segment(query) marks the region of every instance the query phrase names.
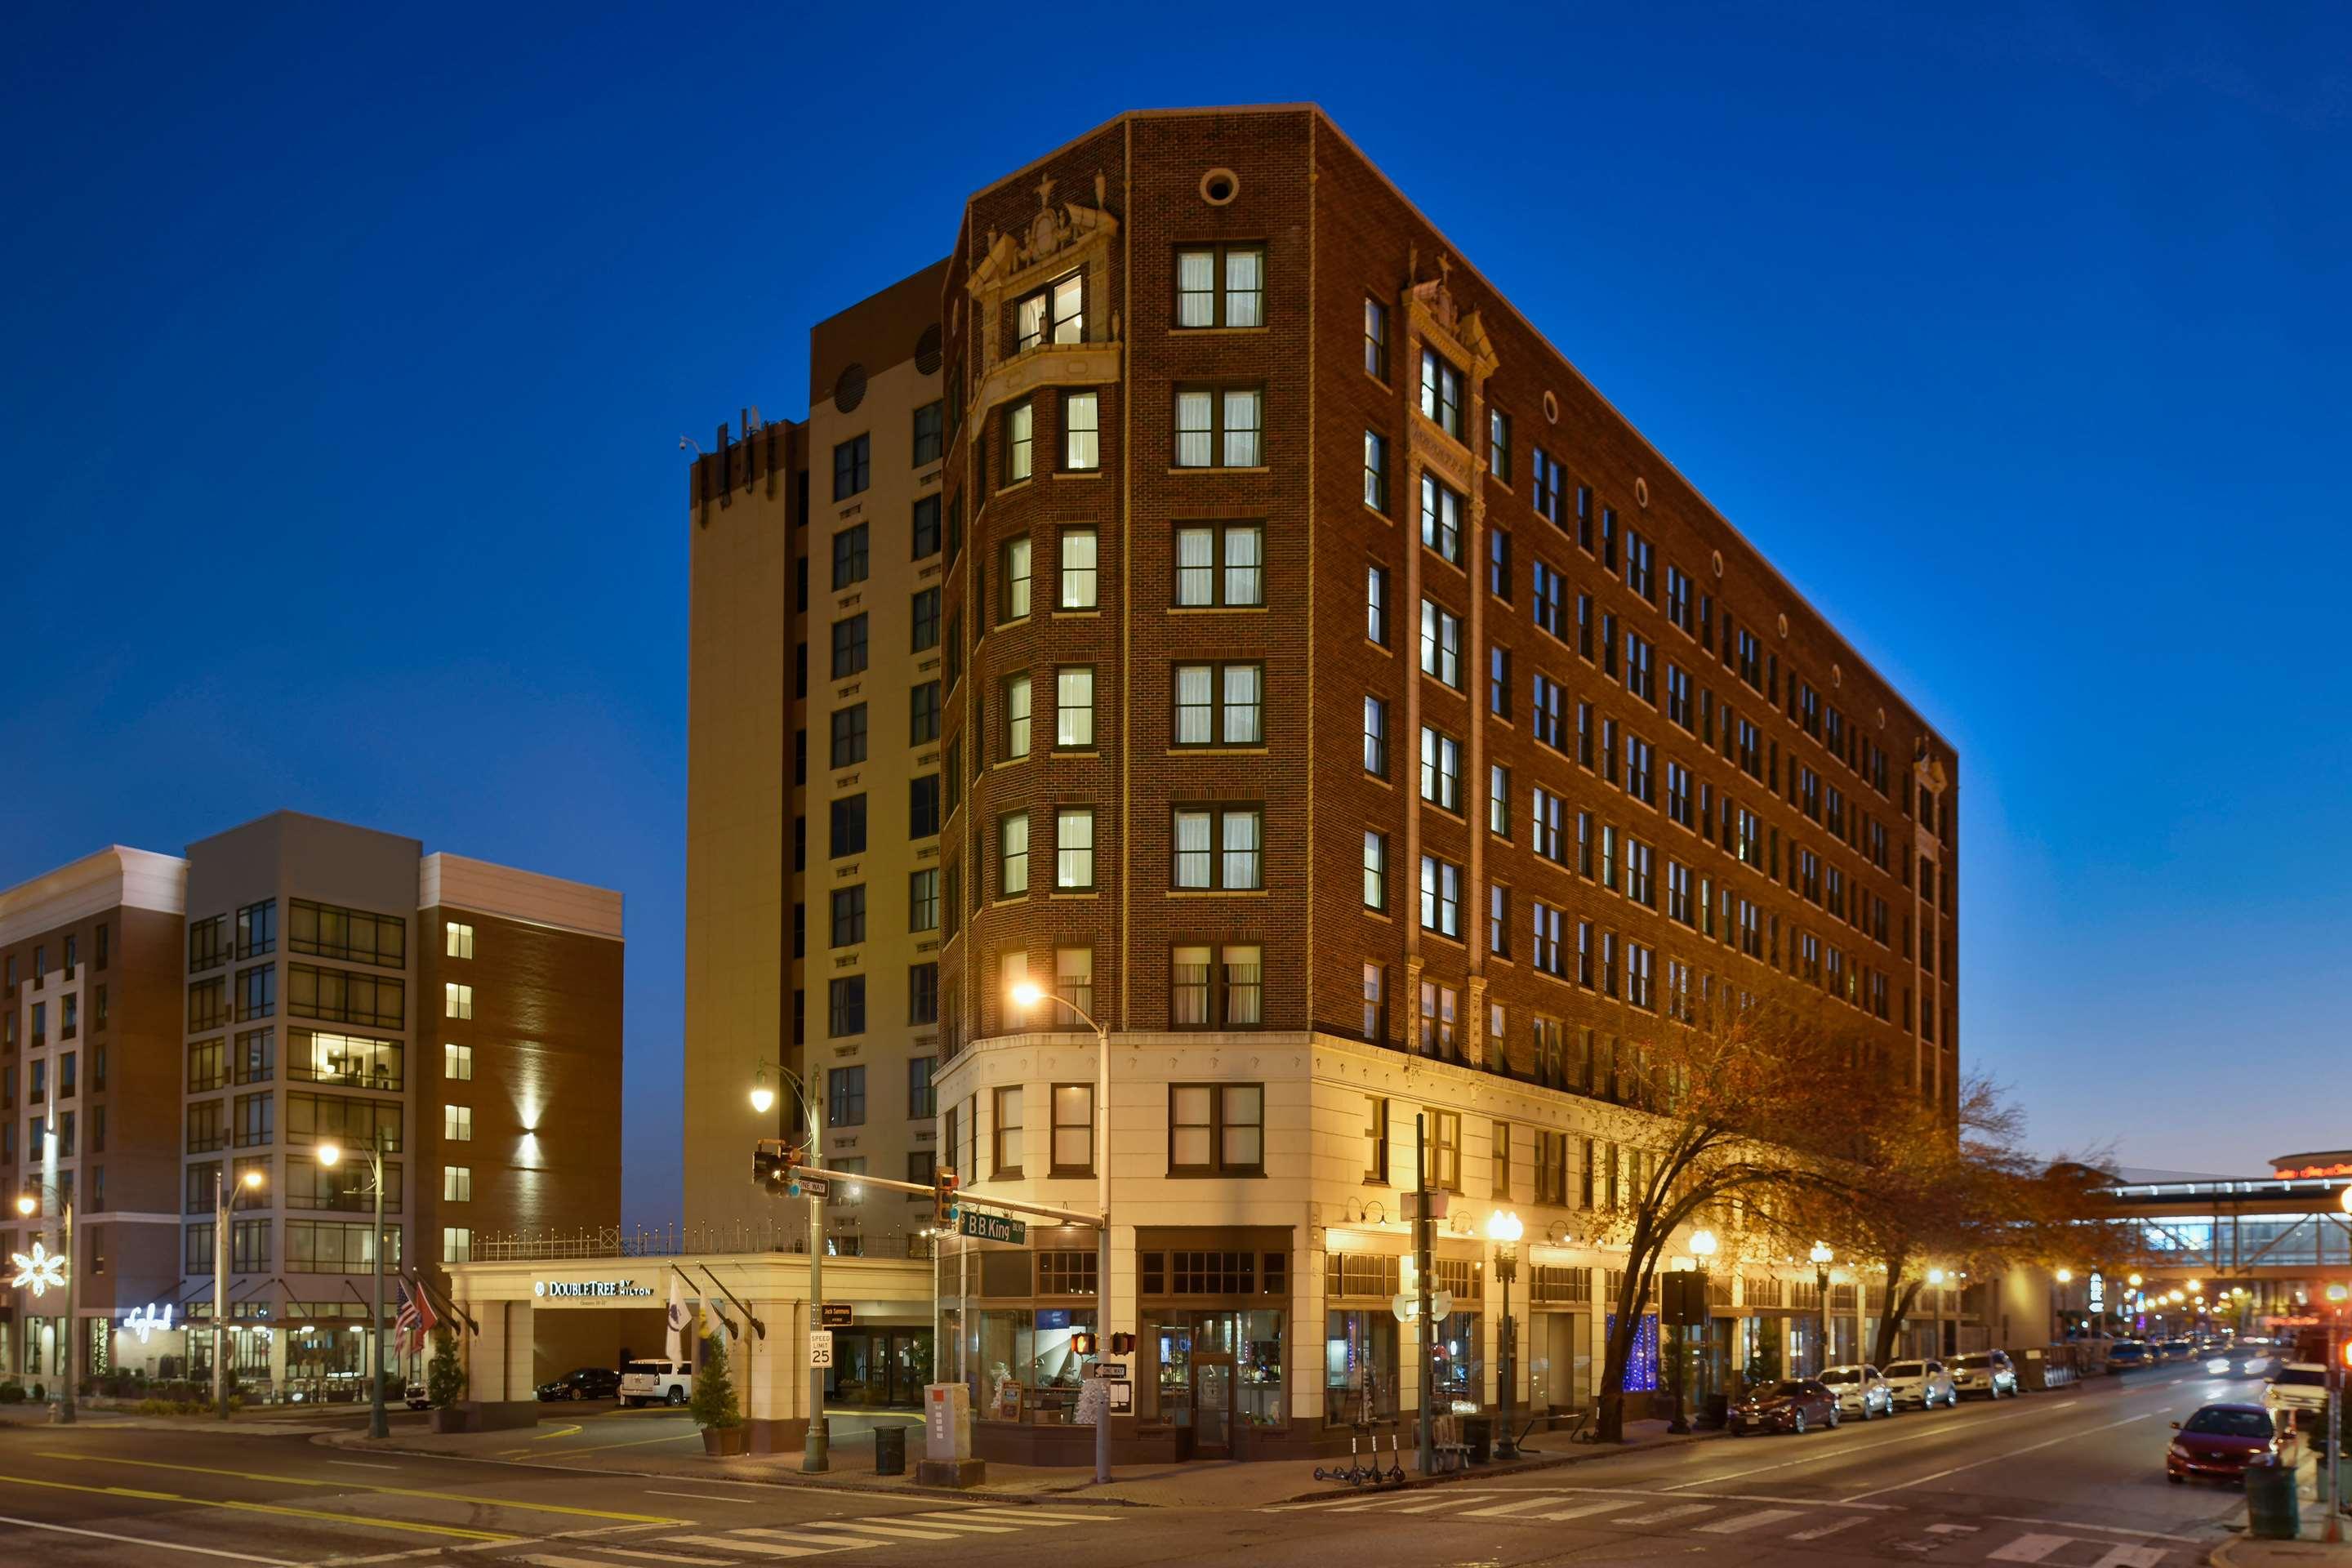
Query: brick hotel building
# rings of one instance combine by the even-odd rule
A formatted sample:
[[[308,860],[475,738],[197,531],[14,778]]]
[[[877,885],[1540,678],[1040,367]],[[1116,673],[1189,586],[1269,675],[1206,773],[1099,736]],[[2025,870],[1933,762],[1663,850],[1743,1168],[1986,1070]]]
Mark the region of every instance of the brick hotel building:
[[[875,1172],[940,1159],[972,1191],[1090,1208],[1097,1159],[1114,1177],[1113,1278],[1098,1280],[1090,1233],[1033,1229],[1028,1245],[950,1251],[943,1366],[974,1383],[985,1453],[1055,1456],[1087,1440],[1066,1427],[1077,1328],[1137,1331],[1130,1451],[1273,1456],[1318,1446],[1357,1409],[1494,1404],[1497,1309],[1473,1217],[1509,1207],[1527,1222],[1517,1401],[1542,1411],[1589,1401],[1612,1254],[1600,1215],[1639,1150],[1616,1130],[1619,1053],[1685,1018],[1712,991],[1790,975],[1843,1002],[1925,1099],[1956,1103],[1957,759],[1949,746],[1318,110],[1278,107],[1124,114],[971,196],[946,260],[850,312],[872,330],[816,334],[810,422],[728,443],[695,467],[695,801],[730,795],[744,829],[691,819],[688,949],[743,1026],[688,1044],[688,1218],[748,1213],[743,1142],[780,1130],[741,1104],[755,1057],[868,1069],[856,1109]],[[1402,1285],[1417,1115],[1428,1121],[1431,1184],[1461,1195],[1434,1261],[1456,1304],[1427,1391],[1389,1307]],[[1818,1364],[1812,1274],[1752,1261],[1719,1285],[1717,1357]],[[1013,1005],[1023,978],[1071,1000],[1112,1032],[1110,1105],[1095,1105],[1095,1036],[1057,1004]],[[1849,1351],[1878,1304],[1853,1279],[1832,1287],[1832,1355]],[[855,888],[866,921],[843,942],[843,893]]]
[[[112,846],[0,893],[0,1191],[42,1198],[34,1220],[0,1213],[0,1258],[41,1238],[55,1251],[63,1201],[73,1202],[84,1371],[209,1373],[211,1324],[218,1183],[262,1178],[236,1197],[229,1246],[230,1348],[240,1382],[264,1395],[361,1397],[366,1302],[375,1255],[366,1145],[380,1136],[386,1151],[383,1249],[388,1282],[400,1266],[430,1273],[473,1257],[478,1237],[618,1230],[623,945],[619,893],[445,853],[425,853],[416,839],[280,811],[190,845],[184,858]],[[0,1376],[54,1385],[67,1331],[58,1292],[0,1294]],[[595,1338],[614,1324],[578,1319],[586,1338],[542,1345],[547,1359],[609,1361],[616,1346]],[[172,1331],[139,1332],[127,1321],[168,1310]],[[316,1154],[331,1141],[350,1152],[331,1169]]]

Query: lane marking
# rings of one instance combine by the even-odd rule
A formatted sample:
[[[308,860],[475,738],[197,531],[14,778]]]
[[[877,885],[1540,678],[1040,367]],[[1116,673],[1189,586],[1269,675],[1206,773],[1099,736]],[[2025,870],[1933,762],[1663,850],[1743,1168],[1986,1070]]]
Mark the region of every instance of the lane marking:
[[[361,1468],[373,1469],[388,1470],[398,1469],[396,1466],[383,1464],[353,1461],[326,1460],[325,1463],[346,1468]]]
[[[1634,1506],[1631,1500],[1592,1502],[1543,1514],[1541,1518],[1549,1521],[1568,1521]]]
[[[593,1559],[572,1557],[551,1553],[524,1554],[520,1560],[539,1568],[611,1568],[611,1565]]]
[[[1954,1467],[1932,1474],[1854,1495],[1843,1500],[1857,1501],[1918,1486],[1987,1465],[2011,1459],[2059,1444],[2076,1441],[2098,1432],[2151,1418],[2162,1412],[2151,1411],[2079,1432],[2068,1434]]]
[[[1792,1541],[1808,1542],[1823,1538],[1864,1521],[1861,1515],[1853,1515],[1802,1531],[1795,1532],[1788,1538]]]
[[[701,1557],[680,1553],[661,1552],[609,1546],[599,1546],[600,1550],[614,1555],[678,1564],[699,1565],[710,1565],[714,1568],[727,1568],[731,1560]]]
[[[910,1517],[916,1521],[928,1523],[934,1522],[939,1528],[969,1532],[999,1533],[1013,1532],[1013,1527],[1001,1522],[984,1522],[977,1521],[959,1521],[961,1510],[941,1513],[937,1512],[919,1514]]]
[[[578,1433],[583,1429],[579,1425],[573,1425],[560,1427],[550,1432],[534,1436],[531,1441],[544,1441]]]
[[[1938,1425],[1902,1436],[1886,1438],[1874,1443],[1831,1445],[1805,1457],[1713,1477],[1677,1483],[1664,1489],[1671,1491],[1716,1484],[1821,1461],[1846,1458],[1911,1442],[1971,1430],[1975,1427],[2041,1414],[2038,1410],[2019,1410],[2010,1415],[1967,1421],[1958,1425]]]
[[[742,1504],[756,1504],[765,1500],[736,1497],[721,1494],[694,1494],[647,1489],[647,1494],[687,1499],[697,1500],[711,1500]]]
[[[1095,1521],[1093,1516],[1082,1514],[1075,1515],[1029,1508],[990,1506],[975,1506],[956,1510],[960,1516],[974,1516],[982,1520],[1006,1520],[1049,1528],[1062,1528]]]
[[[747,1552],[767,1556],[794,1558],[822,1554],[840,1548],[829,1547],[799,1547],[736,1536],[679,1535],[664,1539],[675,1542],[732,1552]]]
[[[2074,1538],[2063,1535],[2027,1533],[2003,1545],[1988,1555],[1988,1561],[2023,1563],[2038,1563],[2059,1548],[2070,1543]]]
[[[2156,1568],[2166,1554],[2163,1549],[2124,1545],[2112,1546],[2093,1568]]]
[[[1100,1522],[1106,1516],[1101,1510],[1062,1509],[1045,1507],[1014,1507],[975,1505],[969,1511],[1012,1515],[1019,1517],[1062,1520],[1073,1522]]]
[[[2197,1537],[2125,1527],[2019,1516],[1989,1515],[1984,1517],[2000,1521],[2049,1526],[2068,1529],[2088,1529],[2112,1534],[2124,1534],[2142,1538],[2192,1543],[2198,1541]],[[1890,1507],[1894,1505],[1862,1505],[1874,1507]]]
[[[1554,1500],[1543,1496],[1530,1500],[1471,1510],[1461,1517],[1504,1517],[1527,1510],[1544,1507]]]
[[[376,1495],[406,1497],[627,1522],[659,1524],[693,1524],[694,1521],[558,1504],[516,1501],[487,1496],[369,1484],[366,1491]],[[41,1457],[84,1463],[110,1465],[231,1478],[267,1483],[335,1489],[343,1485],[339,1480],[243,1471],[148,1460],[91,1456],[45,1450]]]
[[[1455,1507],[1472,1500],[1458,1496],[1442,1496],[1438,1498],[1413,1502],[1396,1510],[1397,1513],[1409,1514],[1425,1513]]]
[[[173,1502],[195,1508],[265,1513],[409,1532],[452,1536],[495,1545],[511,1544],[525,1539],[518,1536],[461,1528],[391,1520],[374,1516],[332,1512],[283,1505],[226,1500],[211,1500],[120,1487],[96,1487],[40,1479],[0,1476],[0,1484],[11,1484],[92,1494]]]
[[[863,1531],[886,1534],[902,1540],[939,1541],[958,1539],[954,1532],[947,1530],[870,1521],[861,1521],[846,1527]],[[832,1529],[837,1527],[833,1521],[809,1521],[803,1523],[799,1528]]]
[[[0,1522],[14,1526],[191,1553],[251,1563],[267,1564],[273,1568],[297,1568],[289,1561],[218,1549],[0,1515]]]
[[[1628,1525],[1653,1524],[1709,1511],[1713,1505],[1706,1503],[1690,1503],[1652,1511],[1644,1514],[1625,1517],[1611,1522],[1614,1524]]]
[[[1802,1510],[1794,1509],[1767,1509],[1696,1527],[1695,1533],[1735,1534],[1788,1519],[1799,1517]]]

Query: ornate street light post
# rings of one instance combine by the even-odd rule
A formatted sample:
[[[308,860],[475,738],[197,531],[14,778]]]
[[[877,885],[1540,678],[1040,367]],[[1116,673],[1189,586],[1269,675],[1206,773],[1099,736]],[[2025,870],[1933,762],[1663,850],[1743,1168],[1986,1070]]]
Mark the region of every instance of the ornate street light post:
[[[1712,1370],[1710,1359],[1712,1325],[1712,1289],[1710,1277],[1701,1287],[1702,1303],[1699,1344],[1699,1396],[1703,1401],[1711,1397]],[[1711,1260],[1718,1249],[1718,1241],[1711,1230],[1702,1229],[1692,1234],[1689,1246],[1702,1277],[1707,1275]],[[1686,1358],[1686,1345],[1684,1354],[1678,1354],[1675,1367],[1677,1419],[1687,1431],[1687,1420],[1681,1415],[1683,1370],[1681,1363]]]
[[[41,1197],[56,1198],[59,1205],[62,1269],[40,1269],[37,1243],[31,1265],[20,1256],[17,1260],[29,1277],[29,1286],[37,1297],[56,1273],[61,1273],[64,1294],[63,1373],[52,1417],[58,1425],[71,1425],[77,1421],[76,1385],[80,1360],[78,1342],[79,1332],[76,1318],[78,1276],[73,1240],[73,1205],[70,1195],[58,1186],[43,1183],[37,1198],[33,1192],[19,1196],[16,1205],[19,1215],[30,1217],[40,1208]],[[55,1132],[45,1135],[54,1141]]]
[[[1523,1234],[1523,1224],[1518,1215],[1497,1209],[1491,1214],[1486,1225],[1486,1235],[1496,1245],[1496,1277],[1502,1287],[1498,1357],[1500,1363],[1499,1405],[1502,1431],[1494,1451],[1496,1458],[1507,1459],[1518,1456],[1514,1436],[1513,1404],[1516,1374],[1515,1324],[1510,1312],[1510,1287],[1517,1272],[1516,1246]]]

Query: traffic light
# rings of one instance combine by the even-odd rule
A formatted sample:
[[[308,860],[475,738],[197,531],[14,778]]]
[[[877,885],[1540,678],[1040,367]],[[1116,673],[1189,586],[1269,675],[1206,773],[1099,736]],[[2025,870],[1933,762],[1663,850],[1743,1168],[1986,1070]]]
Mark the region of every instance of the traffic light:
[[[1071,1353],[1082,1357],[1094,1355],[1096,1348],[1096,1336],[1091,1331],[1073,1331],[1068,1342]]]
[[[1122,1356],[1133,1353],[1136,1342],[1136,1334],[1129,1332],[1114,1332],[1109,1336],[1110,1354]]]
[[[2342,1346],[2341,1354],[2343,1366],[2347,1369],[2352,1369],[2352,1339],[2347,1339]]]
[[[754,1165],[754,1182],[772,1190],[797,1190],[796,1171],[801,1160],[800,1150],[780,1145],[772,1148],[764,1143],[755,1146]]]
[[[934,1227],[943,1231],[952,1226],[958,1217],[957,1174],[951,1167],[936,1167],[934,1192]]]

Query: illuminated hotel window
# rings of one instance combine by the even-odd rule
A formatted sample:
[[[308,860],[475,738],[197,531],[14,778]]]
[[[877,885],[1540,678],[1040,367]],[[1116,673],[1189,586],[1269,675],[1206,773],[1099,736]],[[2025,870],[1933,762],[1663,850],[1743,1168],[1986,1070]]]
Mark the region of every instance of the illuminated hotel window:
[[[444,1172],[444,1202],[466,1202],[471,1199],[471,1167],[460,1166],[446,1166]]]
[[[470,1106],[445,1105],[445,1140],[450,1142],[467,1142],[472,1139],[472,1114]]]
[[[445,1043],[445,1079],[455,1081],[469,1081],[473,1076],[473,1048],[469,1046],[452,1043]]]
[[[471,960],[474,956],[474,928],[471,924],[451,921],[446,924],[446,956]]]
[[[455,983],[445,983],[445,1016],[451,1018],[470,1019],[473,1015],[472,986]]]

